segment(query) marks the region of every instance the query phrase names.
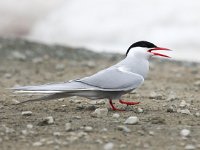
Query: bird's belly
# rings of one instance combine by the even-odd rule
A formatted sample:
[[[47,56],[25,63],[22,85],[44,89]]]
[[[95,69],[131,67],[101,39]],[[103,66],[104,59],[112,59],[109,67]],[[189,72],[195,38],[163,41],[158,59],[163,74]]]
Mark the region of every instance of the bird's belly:
[[[112,99],[118,99],[124,94],[128,93],[130,91],[81,91],[83,92],[74,93],[70,93],[71,96],[76,96],[85,97],[93,100],[96,99],[105,99],[103,98]]]

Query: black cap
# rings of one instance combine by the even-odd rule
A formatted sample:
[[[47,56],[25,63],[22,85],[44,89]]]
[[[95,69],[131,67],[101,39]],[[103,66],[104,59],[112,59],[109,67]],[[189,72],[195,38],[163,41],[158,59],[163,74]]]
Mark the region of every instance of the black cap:
[[[151,43],[147,41],[139,41],[137,42],[132,44],[128,49],[126,53],[126,57],[127,56],[131,48],[138,47],[151,48],[153,48],[158,47],[152,43]]]

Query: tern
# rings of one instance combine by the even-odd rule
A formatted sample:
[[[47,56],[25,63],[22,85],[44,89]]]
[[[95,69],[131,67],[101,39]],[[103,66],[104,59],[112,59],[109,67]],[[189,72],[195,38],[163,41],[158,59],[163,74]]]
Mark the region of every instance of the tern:
[[[41,85],[31,86],[15,87],[11,89],[18,93],[23,93],[44,94],[45,96],[35,99],[27,100],[19,104],[31,101],[50,100],[58,98],[61,98],[75,96],[83,97],[91,99],[108,99],[112,110],[117,110],[121,111],[122,110],[115,107],[112,101],[117,99],[122,104],[131,105],[135,105],[141,102],[131,102],[122,100],[121,96],[130,92],[141,86],[149,71],[149,62],[150,58],[154,56],[158,56],[170,58],[170,57],[164,54],[158,53],[158,50],[167,51],[171,49],[159,47],[150,42],[146,41],[139,41],[134,43],[130,46],[126,52],[125,58],[118,63],[110,67],[105,69],[98,72],[93,75],[79,79],[71,80],[66,82],[58,83],[45,84]]]

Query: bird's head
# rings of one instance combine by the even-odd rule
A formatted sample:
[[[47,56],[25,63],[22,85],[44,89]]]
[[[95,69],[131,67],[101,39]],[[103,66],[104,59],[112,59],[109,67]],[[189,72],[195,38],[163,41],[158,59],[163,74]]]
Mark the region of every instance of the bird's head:
[[[170,49],[166,48],[159,47],[155,45],[154,44],[147,41],[139,41],[137,42],[132,44],[128,49],[126,53],[126,56],[131,55],[135,55],[139,57],[143,57],[148,59],[153,56],[157,56],[170,58],[170,57],[164,54],[162,54],[155,51],[170,51]]]

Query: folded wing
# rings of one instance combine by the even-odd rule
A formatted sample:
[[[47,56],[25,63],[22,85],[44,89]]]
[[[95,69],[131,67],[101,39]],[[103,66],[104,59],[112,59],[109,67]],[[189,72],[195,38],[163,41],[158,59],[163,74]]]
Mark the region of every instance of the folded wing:
[[[69,82],[59,83],[47,84],[35,86],[28,86],[12,88],[14,90],[18,92],[28,92],[49,94],[54,93],[60,93],[84,91],[126,91],[134,89],[141,85],[143,83],[144,79],[142,76],[134,73],[128,72],[123,72],[119,70],[116,68],[111,68],[104,70],[97,73],[91,76],[76,80],[68,81]]]

